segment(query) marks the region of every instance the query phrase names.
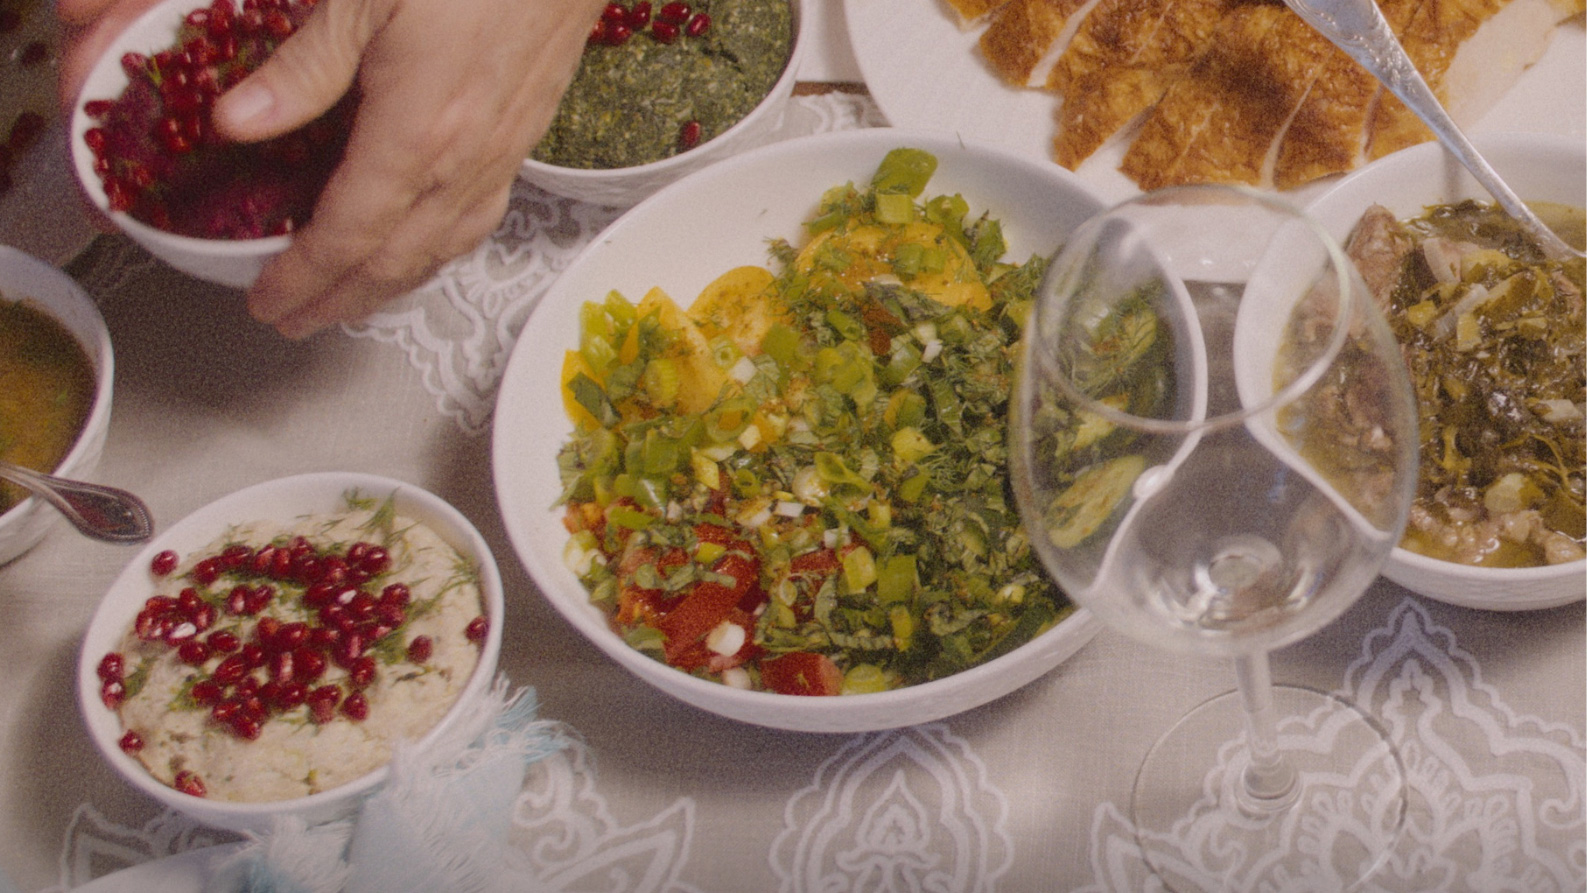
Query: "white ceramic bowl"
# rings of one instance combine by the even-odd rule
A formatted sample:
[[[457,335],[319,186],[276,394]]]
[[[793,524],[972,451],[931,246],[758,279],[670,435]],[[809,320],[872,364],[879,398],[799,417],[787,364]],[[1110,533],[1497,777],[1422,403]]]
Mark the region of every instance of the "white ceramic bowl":
[[[552,165],[530,158],[522,162],[521,175],[524,180],[554,194],[614,208],[626,208],[694,171],[768,141],[780,124],[797,76],[802,49],[807,42],[803,36],[803,0],[789,0],[792,14],[793,39],[787,64],[766,97],[739,122],[714,138],[690,150],[649,164],[613,169],[581,169]]]
[[[1470,198],[1491,201],[1491,197],[1438,143],[1426,143],[1392,154],[1349,175],[1313,201],[1307,208],[1336,238],[1345,239],[1364,210],[1373,204],[1382,204],[1402,219],[1420,216],[1428,206]],[[1382,573],[1389,579],[1422,595],[1455,605],[1494,610],[1529,610],[1558,606],[1587,598],[1587,561],[1525,569],[1477,568],[1434,559],[1397,547],[1388,560]],[[1522,199],[1587,206],[1587,146],[1581,139],[1555,135],[1515,133],[1474,136],[1478,149]]]
[[[578,345],[580,306],[615,289],[636,300],[655,285],[686,306],[712,279],[738,265],[768,265],[767,238],[780,237],[802,244],[803,226],[827,189],[847,182],[866,183],[887,151],[908,146],[932,152],[940,162],[926,194],[963,194],[973,217],[986,210],[1002,222],[1011,260],[1050,255],[1067,233],[1102,206],[1078,179],[1058,166],[943,135],[874,129],[825,134],[766,146],[722,162],[662,190],[624,215],[576,258],[543,297],[523,330],[504,376],[496,408],[493,455],[498,500],[512,545],[542,593],[578,631],[630,672],[664,692],[712,713],[764,726],[810,732],[851,732],[899,727],[935,720],[987,703],[1030,682],[1073,654],[1100,627],[1088,612],[1080,610],[1037,639],[989,663],[937,681],[887,692],[836,697],[804,697],[738,690],[673,669],[630,647],[610,627],[562,556],[568,538],[557,503],[561,492],[556,456],[573,431],[558,393],[563,352]]]
[[[204,824],[236,831],[265,830],[277,815],[296,815],[311,824],[349,815],[363,798],[383,785],[389,772],[384,765],[344,785],[309,796],[270,802],[234,802],[188,796],[160,783],[118,745],[122,730],[118,716],[101,702],[97,666],[104,654],[116,650],[152,591],[149,568],[152,557],[166,548],[184,556],[213,542],[229,525],[256,520],[288,521],[306,514],[345,510],[344,493],[354,490],[377,499],[395,493],[396,512],[422,522],[478,566],[481,592],[490,628],[477,665],[456,702],[420,745],[438,738],[487,692],[493,682],[500,651],[503,604],[502,582],[491,550],[475,527],[451,505],[417,486],[370,474],[329,472],[300,475],[261,483],[230,494],[194,512],[161,534],[132,559],[108,590],[87,629],[78,661],[78,704],[93,741],[108,762],[128,783],[168,808],[186,814]]]
[[[93,155],[84,142],[84,133],[97,123],[82,111],[86,101],[117,98],[129,81],[119,62],[125,53],[134,52],[149,55],[169,47],[188,12],[209,5],[209,0],[165,0],[145,12],[116,37],[90,71],[73,112],[69,130],[72,161],[79,184],[96,208],[153,255],[189,275],[226,286],[245,289],[253,283],[266,263],[289,246],[290,235],[240,240],[204,239],[170,233],[144,223],[123,212],[111,212],[103,186],[93,169]]]
[[[96,395],[94,404],[72,448],[53,472],[64,477],[91,478],[99,463],[110,420],[114,366],[112,347],[108,331],[93,299],[69,276],[38,259],[8,247],[0,245],[0,296],[9,301],[22,301],[56,318],[77,340],[96,369]],[[0,565],[10,561],[37,544],[60,519],[58,511],[38,498],[30,496],[0,515]]]

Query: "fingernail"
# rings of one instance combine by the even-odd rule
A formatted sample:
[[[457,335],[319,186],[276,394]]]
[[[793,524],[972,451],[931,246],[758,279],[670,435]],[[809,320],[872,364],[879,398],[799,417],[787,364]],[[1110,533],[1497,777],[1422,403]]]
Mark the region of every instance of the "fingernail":
[[[232,123],[239,124],[251,123],[266,116],[274,105],[274,94],[265,86],[244,81],[227,93],[224,99],[225,111]]]

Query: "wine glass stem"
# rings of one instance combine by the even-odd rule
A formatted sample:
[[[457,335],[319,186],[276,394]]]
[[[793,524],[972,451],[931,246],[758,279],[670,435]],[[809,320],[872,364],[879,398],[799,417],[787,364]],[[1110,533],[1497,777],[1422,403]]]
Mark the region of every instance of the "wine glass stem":
[[[1299,790],[1296,771],[1279,748],[1273,702],[1273,694],[1268,655],[1263,651],[1235,658],[1235,666],[1239,692],[1246,719],[1246,736],[1250,760],[1243,774],[1239,792],[1240,806],[1254,815],[1267,815],[1291,805]]]

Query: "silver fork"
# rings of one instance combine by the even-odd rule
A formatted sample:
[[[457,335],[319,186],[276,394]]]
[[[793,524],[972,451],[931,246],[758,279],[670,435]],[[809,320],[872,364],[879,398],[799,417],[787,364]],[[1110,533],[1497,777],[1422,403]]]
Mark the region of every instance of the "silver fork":
[[[1566,243],[1523,202],[1479,153],[1449,115],[1403,49],[1373,0],[1284,0],[1305,21],[1359,63],[1416,114],[1510,216],[1530,232],[1547,254],[1557,259],[1586,256],[1584,252]]]

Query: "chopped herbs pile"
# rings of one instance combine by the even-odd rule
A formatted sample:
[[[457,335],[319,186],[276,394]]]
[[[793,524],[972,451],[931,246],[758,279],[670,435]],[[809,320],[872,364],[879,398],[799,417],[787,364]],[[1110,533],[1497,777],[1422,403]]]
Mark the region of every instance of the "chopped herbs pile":
[[[640,34],[639,22],[609,26],[605,17],[588,42],[578,71],[560,103],[550,127],[531,155],[534,160],[561,167],[581,169],[616,169],[660,161],[714,138],[742,120],[770,92],[789,60],[793,39],[792,12],[788,0],[692,0],[690,4],[657,3],[654,15],[649,0],[641,0],[624,9],[627,18],[648,23],[682,5],[684,33],[658,36],[654,24]],[[701,34],[689,24],[703,20],[710,24]],[[635,32],[617,41],[613,31]]]
[[[1005,421],[1020,331],[1043,263],[1007,264],[999,224],[985,216],[967,221],[968,205],[959,195],[920,199],[937,161],[928,153],[900,148],[887,156],[869,187],[840,186],[826,192],[802,249],[778,240],[771,249],[781,273],[745,266],[719,277],[685,313],[655,289],[636,306],[617,293],[585,306],[580,347],[563,364],[564,399],[578,429],[560,456],[569,531],[568,561],[630,644],[679,669],[741,687],[795,694],[869,693],[939,679],[1006,653],[1051,627],[1073,609],[1034,559],[1006,481]]]

